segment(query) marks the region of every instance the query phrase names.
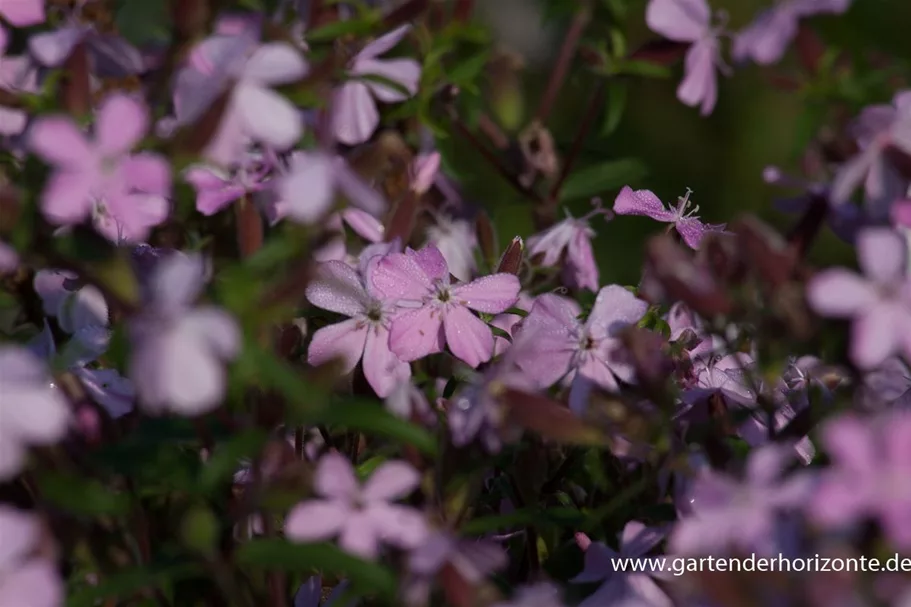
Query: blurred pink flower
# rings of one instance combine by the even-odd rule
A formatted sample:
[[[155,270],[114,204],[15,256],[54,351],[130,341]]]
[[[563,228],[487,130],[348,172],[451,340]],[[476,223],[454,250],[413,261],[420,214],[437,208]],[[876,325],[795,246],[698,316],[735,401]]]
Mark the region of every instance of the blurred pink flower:
[[[115,242],[144,240],[152,227],[164,221],[168,215],[171,186],[170,166],[162,156],[145,152],[129,155],[129,151],[142,139],[148,128],[148,111],[142,103],[125,94],[113,94],[103,102],[97,113],[93,139],[88,139],[71,119],[61,116],[44,117],[34,123],[29,132],[29,145],[33,152],[56,169],[47,181],[42,197],[42,210],[50,221],[63,225],[78,224],[91,215],[98,231]]]
[[[70,420],[70,412],[67,401],[54,385],[52,378],[43,361],[28,349],[13,345],[0,345],[0,446],[0,480],[9,480],[22,469],[29,445],[52,445],[65,436]],[[0,589],[3,583],[0,575]]]
[[[646,23],[651,30],[673,41],[692,43],[685,57],[685,76],[677,90],[677,95],[680,101],[689,106],[699,106],[702,116],[710,114],[716,104],[717,96],[716,68],[724,71],[728,69],[721,60],[718,39],[722,29],[711,27],[711,9],[705,0],[650,0],[646,10]]]
[[[373,559],[378,556],[381,542],[407,549],[417,547],[427,536],[429,529],[422,514],[413,508],[392,503],[414,491],[420,483],[420,475],[411,465],[401,461],[387,461],[378,467],[363,486],[358,483],[354,470],[348,459],[337,453],[328,453],[318,461],[313,488],[321,498],[302,502],[290,511],[285,521],[285,534],[290,540],[300,542],[316,542],[339,536],[339,543],[344,550],[362,558]]]
[[[42,542],[42,528],[39,519],[32,514],[6,505],[0,505],[0,536],[3,540],[0,550],[0,605],[11,607],[58,607],[64,603],[65,589],[54,562],[35,554]]]
[[[844,268],[832,268],[821,271],[807,284],[807,298],[810,305],[817,313],[827,317],[853,318],[850,352],[853,362],[863,369],[871,369],[880,365],[894,353],[902,353],[911,358],[911,286],[906,269],[908,255],[905,241],[890,228],[867,228],[857,235],[858,260],[865,277]]]
[[[340,86],[334,94],[332,113],[333,130],[337,139],[347,145],[356,145],[368,140],[379,124],[379,114],[376,104],[376,100],[386,103],[401,102],[416,94],[421,72],[421,65],[411,58],[391,59],[379,59],[378,56],[393,48],[409,31],[411,25],[404,25],[367,44],[352,60],[348,72],[352,78]],[[404,91],[374,79],[369,76],[378,76],[400,86]]]
[[[241,344],[240,330],[235,320],[222,309],[206,306],[193,308],[192,304],[203,289],[204,269],[201,258],[175,254],[161,261],[151,279],[151,299],[139,315],[131,320],[130,331],[132,346],[129,363],[129,375],[134,384],[141,404],[153,414],[168,410],[182,415],[193,416],[207,412],[220,405],[225,391],[225,376],[223,361],[230,360],[238,354]]]
[[[567,217],[546,230],[527,239],[527,255],[530,259],[543,254],[541,265],[548,267],[563,265],[564,280],[572,287],[597,291],[599,284],[599,272],[590,241],[597,234],[590,226],[590,219],[596,214],[604,214],[604,210],[597,207],[594,211],[578,219],[566,212]]]

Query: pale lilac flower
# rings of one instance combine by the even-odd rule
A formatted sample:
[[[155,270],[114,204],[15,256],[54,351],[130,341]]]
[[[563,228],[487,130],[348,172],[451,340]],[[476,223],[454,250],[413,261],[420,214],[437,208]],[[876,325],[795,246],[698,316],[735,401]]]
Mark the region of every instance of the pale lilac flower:
[[[434,245],[440,251],[448,266],[450,274],[463,283],[470,281],[477,267],[475,256],[475,252],[477,245],[477,237],[473,223],[463,219],[454,219],[437,214],[434,223],[428,226],[426,233],[426,243]]]
[[[321,602],[323,594],[322,581],[321,576],[317,575],[309,578],[300,586],[294,597],[293,603],[293,607],[342,607],[344,606],[335,604],[336,602],[347,589],[349,585],[348,581],[343,581],[336,585],[330,594],[326,597],[325,601]],[[344,607],[354,607],[358,603],[355,599],[345,604]]]
[[[715,70],[727,70],[721,59],[719,40],[721,28],[713,28],[711,24],[711,9],[705,0],[650,0],[646,10],[646,23],[651,30],[675,42],[692,43],[685,57],[685,76],[677,90],[677,96],[680,101],[689,106],[699,106],[702,116],[710,114],[716,104],[717,96],[717,82]]]
[[[599,272],[590,241],[597,234],[590,226],[590,221],[595,215],[600,214],[609,217],[606,211],[597,206],[593,211],[580,218],[573,217],[565,210],[567,217],[544,231],[527,239],[528,258],[544,254],[540,264],[546,267],[563,265],[563,276],[566,283],[575,288],[585,288],[595,292],[599,285]]]
[[[902,91],[895,95],[891,105],[875,105],[865,108],[852,126],[852,131],[861,151],[839,168],[831,187],[831,200],[834,205],[847,203],[853,193],[863,182],[868,212],[873,219],[887,219],[893,202],[906,196],[907,182],[887,154],[890,148],[911,156],[911,91]]]
[[[484,540],[460,539],[445,531],[437,531],[432,533],[416,548],[408,555],[408,576],[403,583],[403,595],[408,605],[427,605],[434,577],[448,564],[461,576],[462,580],[471,585],[478,585],[486,575],[504,568],[508,561],[507,556],[499,545]]]
[[[434,425],[437,421],[437,414],[431,407],[423,391],[407,379],[398,383],[385,399],[384,404],[385,408],[396,416],[408,420],[416,419],[429,426]]]
[[[649,553],[666,536],[666,530],[650,528],[637,521],[631,521],[626,524],[620,537],[619,553],[601,542],[592,542],[583,534],[577,534],[577,541],[584,552],[584,570],[570,581],[577,583],[604,582],[596,591],[580,603],[578,607],[598,607],[602,605],[612,605],[620,600],[631,596],[641,598],[654,607],[672,607],[673,603],[661,588],[651,578],[657,572],[639,572],[619,571],[615,568],[614,559],[639,559]]]
[[[148,235],[150,228],[166,220],[169,208],[168,197],[171,191],[170,167],[165,159],[155,154],[144,152],[129,154],[130,150],[142,139],[148,128],[148,110],[140,101],[123,94],[113,94],[106,99],[97,112],[93,140],[88,139],[71,119],[61,116],[45,117],[36,121],[30,129],[29,142],[32,151],[56,169],[47,181],[42,197],[42,211],[50,221],[63,225],[78,224],[91,215],[98,231],[115,242],[142,240]]]
[[[439,174],[441,159],[441,155],[437,152],[432,152],[427,154],[421,154],[416,157],[409,169],[409,179],[411,188],[417,195],[422,195],[429,191]]]
[[[472,314],[471,310],[491,314],[501,313],[515,303],[520,289],[519,282],[515,275],[502,273],[485,276],[468,283],[451,286],[449,268],[440,251],[431,244],[418,251],[409,249],[404,253],[392,254],[379,259],[370,279],[375,290],[390,299],[399,300],[399,305],[415,308],[400,315],[392,322],[389,347],[401,360],[412,361],[443,350],[447,343],[453,355],[475,368],[493,356],[494,342],[490,328],[481,320]]]
[[[104,408],[114,420],[134,410],[135,391],[131,382],[113,369],[91,368],[86,367],[107,350],[111,334],[108,329],[100,325],[88,325],[75,333],[59,352],[58,364],[64,366],[77,377],[91,400]],[[56,344],[49,325],[45,322],[43,330],[29,344],[29,348],[35,353],[48,361],[58,356]]]
[[[530,393],[537,391],[537,387],[533,379],[516,365],[517,354],[523,351],[526,344],[533,343],[536,333],[531,330],[518,334],[515,347],[511,347],[502,358],[490,366],[482,373],[474,373],[451,398],[447,412],[448,424],[454,445],[462,448],[478,437],[489,452],[496,453],[501,449],[504,439],[508,441],[519,438],[522,431],[517,427],[506,427],[508,409],[500,402],[505,389],[515,389]]]
[[[898,357],[891,357],[878,367],[864,375],[863,382],[854,393],[856,405],[864,409],[875,411],[880,411],[893,407],[906,409],[911,408],[911,370],[906,363]]]
[[[759,64],[768,65],[778,62],[784,54],[788,45],[797,33],[799,19],[816,14],[838,14],[846,12],[852,0],[784,0],[761,12],[748,27],[737,34],[732,51],[735,60],[742,61],[748,58]]]
[[[309,68],[299,51],[290,44],[279,42],[260,44],[251,34],[236,35],[216,35],[203,42],[197,50],[197,60],[178,74],[175,96],[178,124],[185,125],[194,123],[225,88],[232,87],[229,100],[217,132],[203,153],[206,158],[221,166],[232,166],[243,153],[248,139],[270,146],[278,150],[285,150],[297,143],[302,134],[302,121],[300,112],[290,101],[269,87],[291,83],[304,77]]]
[[[289,512],[285,522],[285,535],[293,541],[302,542],[324,541],[339,535],[339,544],[344,550],[362,558],[373,559],[379,555],[380,544],[391,544],[404,549],[415,548],[425,539],[429,531],[422,514],[413,508],[396,504],[393,501],[405,497],[417,488],[420,482],[420,474],[410,465],[402,461],[387,461],[379,466],[363,486],[358,483],[353,467],[345,457],[337,453],[329,453],[320,459],[315,473],[314,488],[321,498],[300,503]]]
[[[654,193],[648,190],[633,190],[626,185],[621,191],[616,198],[613,209],[618,215],[635,215],[646,216],[661,222],[672,223],[686,244],[692,248],[697,249],[706,232],[723,231],[726,225],[704,224],[696,215],[699,210],[699,205],[693,206],[689,199],[690,191],[684,197],[678,198],[678,203],[676,207],[666,207]]]
[[[624,328],[638,322],[648,309],[648,305],[621,286],[609,285],[600,290],[588,318],[584,322],[580,320],[581,310],[574,300],[552,294],[543,294],[537,298],[531,311],[522,323],[520,335],[528,331],[536,336],[523,344],[523,348],[516,355],[516,363],[541,389],[547,388],[566,376],[577,387],[582,387],[577,380],[580,376],[606,390],[615,392],[619,390],[618,379],[627,383],[635,383],[635,369],[616,351],[622,346],[618,335]],[[570,407],[579,414],[584,407],[584,399],[571,397]]]
[[[813,497],[808,513],[813,521],[825,526],[834,525],[840,526],[858,522],[868,517],[876,517],[897,549],[906,550],[911,547],[911,486],[908,482],[908,469],[911,453],[911,418],[908,411],[896,411],[867,420],[852,415],[845,415],[828,422],[822,429],[822,441],[832,460],[832,466],[822,474],[821,482]]]
[[[58,572],[54,562],[36,554],[42,543],[42,528],[40,520],[31,513],[0,504],[0,536],[3,540],[0,550],[0,604],[4,607],[58,607],[65,602],[65,585]]]
[[[344,227],[347,226],[354,232],[369,243],[374,244],[382,243],[386,227],[373,215],[355,207],[348,207],[339,212],[333,214],[325,221],[325,231],[338,234],[335,238],[330,239],[328,243],[313,253],[314,260],[320,262],[335,260],[344,262],[354,266],[359,265],[356,257],[348,254]]]
[[[314,333],[308,352],[308,363],[317,366],[338,358],[343,362],[342,373],[349,373],[362,358],[365,377],[378,396],[386,398],[399,382],[408,380],[411,376],[410,364],[400,360],[390,349],[389,329],[396,319],[396,304],[371,284],[371,278],[375,265],[368,261],[361,272],[340,261],[329,261],[319,264],[315,276],[307,286],[306,295],[312,305],[350,317],[348,320],[321,328]]]
[[[669,540],[669,551],[676,555],[719,555],[727,548],[733,547],[764,554],[775,553],[775,530],[780,512],[798,508],[809,498],[813,489],[813,477],[797,472],[782,480],[782,473],[794,455],[793,448],[784,444],[772,444],[753,450],[747,461],[743,483],[712,469],[704,469],[695,480],[689,493],[684,499],[692,513],[677,521]]]
[[[853,318],[850,352],[853,363],[864,369],[871,369],[879,365],[895,352],[911,356],[911,285],[905,271],[907,257],[905,241],[889,228],[869,228],[859,233],[857,240],[858,260],[865,277],[843,268],[830,268],[819,273],[807,284],[807,298],[810,305],[816,312],[826,317]]]
[[[184,179],[193,186],[196,192],[196,209],[205,215],[214,215],[245,195],[261,191],[265,186],[265,181],[274,166],[263,153],[251,153],[246,155],[240,165],[229,172],[217,167],[202,165],[191,166],[184,172]]]
[[[0,276],[4,273],[15,271],[19,264],[19,258],[15,249],[9,245],[1,241],[0,242]]]
[[[131,320],[130,333],[133,346],[130,354],[129,373],[143,406],[153,413],[169,410],[179,414],[192,416],[207,412],[219,406],[225,390],[225,374],[222,363],[235,357],[240,349],[241,336],[236,321],[222,309],[206,306],[193,308],[192,304],[202,289],[205,269],[201,258],[177,254],[163,259],[151,278],[149,302],[137,317]]]
[[[829,184],[811,182],[786,175],[778,167],[770,166],[763,170],[763,179],[767,184],[804,190],[803,194],[798,196],[776,200],[774,205],[777,210],[787,213],[804,214],[808,210],[815,199],[824,198],[829,202],[830,198]],[[862,228],[865,220],[864,214],[860,207],[852,203],[846,202],[839,204],[830,204],[826,216],[826,222],[834,234],[846,242],[853,244],[858,230]]]
[[[79,22],[74,16],[70,16],[64,26],[53,30],[34,34],[29,38],[28,45],[30,55],[43,66],[52,68],[61,67],[79,43],[84,43],[88,58],[91,73],[100,78],[118,78],[139,74],[145,71],[146,63],[141,53],[133,46],[116,34],[99,33],[93,26]]]
[[[368,140],[379,124],[379,115],[376,100],[386,103],[402,102],[416,94],[421,72],[420,64],[411,58],[383,59],[377,58],[394,47],[409,32],[410,26],[406,24],[384,35],[365,46],[352,60],[348,72],[352,78],[340,86],[334,94],[332,109],[332,123],[335,136],[343,144],[356,145]],[[370,76],[378,76],[401,86],[404,92],[383,82],[369,79]]]
[[[515,338],[514,330],[526,316],[505,312],[494,317],[491,321],[490,325],[503,331],[511,337],[509,338]],[[521,292],[516,303],[510,307],[529,312],[534,304],[534,298],[526,293]],[[494,337],[495,344],[494,351],[494,356],[500,356],[509,349],[511,345],[510,341],[503,337],[496,335]]]
[[[16,475],[23,467],[28,445],[50,445],[63,438],[67,430],[70,419],[70,411],[66,400],[56,387],[43,361],[28,349],[12,345],[0,345],[0,436],[0,479],[7,480]]]
[[[337,194],[341,193],[353,204],[374,215],[379,215],[385,210],[386,204],[382,197],[359,177],[351,168],[343,158],[330,156],[321,152],[310,152],[296,151],[291,154],[288,171],[278,182],[277,191],[279,200],[276,204],[276,214],[300,223],[311,224],[321,220],[332,208]]]
[[[493,607],[563,607],[565,604],[562,599],[562,594],[558,586],[548,582],[540,582],[535,584],[526,586],[519,587],[510,600],[505,602],[499,602],[493,605]]]

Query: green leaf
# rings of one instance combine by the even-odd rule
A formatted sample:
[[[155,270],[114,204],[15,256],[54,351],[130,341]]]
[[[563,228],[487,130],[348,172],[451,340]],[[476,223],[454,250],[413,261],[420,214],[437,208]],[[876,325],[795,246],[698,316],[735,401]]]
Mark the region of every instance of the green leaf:
[[[433,435],[419,426],[397,417],[385,409],[379,402],[356,399],[345,399],[323,408],[310,422],[342,426],[347,428],[404,442],[412,445],[428,455],[435,455],[437,451],[437,441]]]
[[[166,0],[144,0],[140,2],[133,0],[120,0],[116,9],[115,18],[118,33],[131,43],[138,46],[142,46],[151,43],[166,43],[171,39],[169,14]]]
[[[115,597],[120,601],[124,601],[133,594],[146,588],[157,587],[187,578],[193,577],[203,572],[200,565],[190,563],[160,568],[142,567],[116,573],[110,576],[105,576],[98,585],[82,589],[71,594],[67,601],[67,607],[93,607],[106,598]]]
[[[391,570],[378,564],[362,560],[346,553],[333,544],[321,543],[296,544],[277,539],[255,539],[242,545],[236,553],[236,562],[245,565],[288,571],[307,571],[316,570],[346,578],[361,594],[377,594],[389,600],[394,598],[397,586],[395,577]]]
[[[126,514],[130,508],[130,500],[127,495],[114,492],[108,487],[96,481],[84,479],[80,477],[53,472],[47,472],[40,475],[37,480],[41,497],[62,510],[76,515],[97,516],[113,516]]]
[[[376,24],[376,19],[372,18],[367,18],[336,21],[311,31],[306,34],[306,40],[311,43],[319,43],[330,42],[342,37],[350,35],[359,36],[370,34]]]
[[[619,81],[611,84],[608,91],[607,111],[605,113],[604,120],[599,135],[602,137],[607,137],[615,131],[620,122],[626,108],[628,95],[628,86],[626,82]]]
[[[447,71],[448,80],[452,83],[463,87],[475,83],[487,64],[490,55],[489,51],[485,49],[461,62],[451,69]]]
[[[666,78],[670,76],[670,68],[650,61],[638,60],[625,60],[617,66],[613,68],[615,74],[621,74],[639,76],[651,78]]]
[[[538,527],[572,525],[580,523],[585,518],[582,512],[574,508],[565,507],[546,509],[533,507],[516,510],[507,514],[500,514],[476,518],[466,523],[461,529],[462,533],[469,535],[478,535],[511,528],[530,526]]]
[[[642,179],[647,173],[645,166],[638,159],[621,159],[608,161],[587,167],[572,174],[566,181],[562,189],[561,194],[563,201],[569,201],[594,197],[610,190],[618,189],[625,185],[629,185]]]

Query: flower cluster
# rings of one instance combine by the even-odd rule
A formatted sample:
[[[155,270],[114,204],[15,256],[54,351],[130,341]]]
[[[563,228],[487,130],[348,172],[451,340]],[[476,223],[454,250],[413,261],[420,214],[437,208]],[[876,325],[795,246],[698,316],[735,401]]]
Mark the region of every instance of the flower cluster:
[[[514,98],[518,68],[480,32],[474,2],[172,2],[161,41],[125,38],[138,4],[88,0],[0,0],[0,607],[80,605],[358,605],[546,607],[696,607],[729,605],[908,606],[911,584],[904,568],[830,579],[783,573],[773,581],[626,569],[617,559],[760,555],[865,557],[911,550],[911,249],[911,91],[888,89],[885,104],[856,105],[856,118],[819,130],[800,180],[770,166],[754,181],[798,190],[778,207],[801,215],[786,236],[752,215],[709,224],[689,189],[673,203],[644,188],[632,159],[576,168],[603,101],[605,77],[651,77],[684,60],[678,99],[708,117],[716,104],[728,18],[701,0],[648,0],[643,19],[658,38],[629,53],[618,23],[637,4],[618,0],[576,12],[535,118],[516,136]],[[732,35],[731,59],[772,69],[795,43],[805,89],[836,96],[826,66],[852,62],[826,47],[812,23],[848,12],[850,0],[782,0]],[[553,136],[545,125],[578,46],[585,76],[600,80],[574,139]],[[523,199],[515,226],[474,190],[457,139]],[[633,258],[600,260],[601,245],[638,221],[654,220],[634,286],[609,280]],[[809,251],[826,226],[855,250],[858,268],[813,266]],[[611,44],[591,45],[581,31],[607,14]],[[503,247],[491,216],[508,230]],[[613,98],[605,122],[619,120]]]

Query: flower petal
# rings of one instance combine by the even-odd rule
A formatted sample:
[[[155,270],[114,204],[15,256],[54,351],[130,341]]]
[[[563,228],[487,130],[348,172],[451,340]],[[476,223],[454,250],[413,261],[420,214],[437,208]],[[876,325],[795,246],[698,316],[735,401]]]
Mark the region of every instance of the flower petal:
[[[445,343],[445,339],[442,329],[442,321],[439,310],[431,306],[426,306],[419,309],[407,312],[397,317],[391,323],[389,349],[403,361],[410,362],[431,354],[441,352]]]
[[[410,379],[411,375],[411,368],[409,363],[400,360],[389,348],[389,331],[381,326],[369,328],[364,352],[363,363],[364,374],[368,382],[380,398],[385,398],[391,394],[397,385]]]
[[[297,505],[291,510],[285,520],[284,529],[285,536],[292,541],[305,542],[316,542],[330,539],[343,530],[352,513],[345,502],[322,500],[311,500]]]
[[[309,69],[307,63],[299,51],[289,44],[281,42],[273,42],[261,45],[250,57],[243,68],[242,79],[268,85],[278,85],[290,83],[303,78]]]
[[[288,99],[269,89],[248,84],[239,84],[233,93],[238,114],[248,135],[257,141],[266,143],[275,148],[282,150],[290,148],[298,142],[302,135],[302,120],[299,112]]]
[[[599,339],[615,335],[625,327],[638,322],[645,314],[648,309],[648,304],[644,301],[635,297],[631,292],[619,285],[610,285],[600,290],[586,324],[592,337]]]
[[[344,262],[338,261],[328,261],[317,266],[315,274],[306,288],[306,296],[309,302],[318,307],[350,317],[354,317],[365,311],[369,297],[356,270]]]
[[[379,114],[374,100],[369,89],[365,83],[356,81],[347,81],[335,92],[332,109],[332,119],[333,131],[339,142],[348,145],[357,145],[368,140],[376,129],[379,123]]]
[[[493,336],[489,327],[466,308],[462,306],[453,306],[446,311],[443,322],[447,345],[453,354],[467,364],[474,368],[492,358],[494,343]]]
[[[420,483],[421,476],[415,468],[406,462],[393,460],[383,463],[373,472],[364,486],[363,493],[364,499],[370,502],[386,502],[406,497],[416,489]]]
[[[28,134],[28,144],[31,151],[40,157],[46,162],[65,168],[82,169],[94,162],[95,156],[84,134],[70,119],[60,116],[52,116],[37,120],[31,127]]]
[[[905,240],[896,232],[889,228],[867,228],[858,233],[856,242],[859,265],[866,275],[881,284],[889,285],[902,278],[907,258],[907,248]]]
[[[342,373],[349,373],[354,369],[363,354],[367,335],[367,325],[362,321],[355,319],[350,319],[345,321],[326,326],[318,330],[314,334],[308,350],[308,365],[319,366],[334,360],[342,360]]]
[[[90,172],[58,171],[51,176],[46,183],[42,196],[42,211],[46,218],[53,223],[60,225],[69,225],[82,222],[90,213],[92,208],[92,191],[95,186],[95,175]]]
[[[660,199],[650,190],[632,190],[629,186],[625,186],[616,197],[613,208],[614,212],[621,215],[635,215],[646,216],[661,222],[674,222],[675,214],[666,208]]]
[[[495,314],[503,312],[516,303],[521,287],[519,280],[514,274],[501,273],[482,277],[467,284],[459,285],[451,290],[451,297],[462,305],[480,312]]]
[[[95,127],[95,143],[100,153],[108,157],[115,158],[124,154],[140,141],[148,129],[149,117],[147,108],[133,97],[125,94],[113,94],[106,98],[99,107]]]
[[[368,75],[375,75],[403,87],[404,91],[381,82],[374,80],[364,80],[374,97],[385,103],[403,102],[416,94],[421,75],[421,65],[412,59],[400,59],[378,60],[369,59],[356,62],[356,66],[351,73],[363,76]]]
[[[352,464],[347,458],[338,453],[330,452],[320,458],[316,471],[314,481],[314,488],[321,496],[344,502],[350,502],[358,496],[360,489]]]
[[[855,315],[872,305],[877,299],[877,295],[871,284],[862,277],[855,273],[843,268],[831,268],[823,271],[813,277],[807,286],[807,300],[811,308],[819,314],[826,317],[847,318]]]

